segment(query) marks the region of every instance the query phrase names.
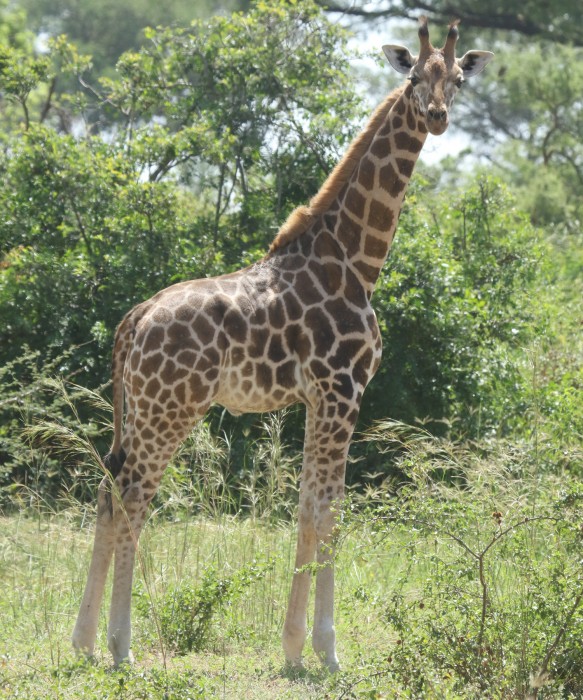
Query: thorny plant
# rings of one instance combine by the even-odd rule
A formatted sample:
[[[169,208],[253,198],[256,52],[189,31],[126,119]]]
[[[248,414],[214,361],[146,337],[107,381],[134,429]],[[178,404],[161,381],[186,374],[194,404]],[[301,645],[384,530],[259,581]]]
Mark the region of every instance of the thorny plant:
[[[536,493],[539,481],[528,473],[529,454],[500,455],[489,445],[463,445],[430,436],[426,431],[395,423],[383,423],[371,438],[393,451],[403,476],[400,485],[369,509],[348,500],[339,515],[341,538],[369,529],[370,539],[360,544],[362,558],[384,557],[398,551],[403,562],[402,573],[393,581],[385,583],[382,596],[366,585],[354,591],[354,597],[377,609],[394,638],[391,653],[369,665],[369,675],[346,681],[342,697],[353,697],[353,686],[367,682],[382,688],[382,677],[397,678],[414,693],[427,693],[436,678],[449,678],[457,690],[487,698],[497,688],[504,696],[535,700],[542,687],[552,686],[576,693],[583,689],[579,668],[583,652],[579,638],[583,624],[583,579],[577,554],[583,535],[580,527],[581,499],[575,494],[565,494],[561,503],[550,503]]]

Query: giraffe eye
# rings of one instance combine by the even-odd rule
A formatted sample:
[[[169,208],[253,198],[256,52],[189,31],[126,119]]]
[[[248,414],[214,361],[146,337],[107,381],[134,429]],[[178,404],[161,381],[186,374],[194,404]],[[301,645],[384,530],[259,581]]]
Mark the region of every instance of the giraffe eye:
[[[455,84],[457,88],[461,88],[462,86],[465,81],[463,77],[461,76],[456,79]]]
[[[409,77],[411,84],[414,87],[419,84],[420,80],[420,79],[417,75],[413,74],[412,73]]]

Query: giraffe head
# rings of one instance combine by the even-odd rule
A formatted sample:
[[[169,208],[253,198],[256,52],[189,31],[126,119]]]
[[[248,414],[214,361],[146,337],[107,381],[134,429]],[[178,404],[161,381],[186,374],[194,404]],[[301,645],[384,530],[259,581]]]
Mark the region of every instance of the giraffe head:
[[[455,47],[458,37],[457,21],[450,24],[444,48],[436,49],[430,43],[426,17],[421,17],[419,30],[420,50],[418,56],[413,56],[406,47],[398,45],[384,45],[383,50],[391,65],[399,72],[407,75],[412,87],[412,93],[420,112],[425,118],[427,129],[432,134],[439,135],[445,132],[449,123],[449,110],[458,91],[466,79],[480,73],[493,56],[492,52],[472,50],[466,53],[460,58],[455,58]]]

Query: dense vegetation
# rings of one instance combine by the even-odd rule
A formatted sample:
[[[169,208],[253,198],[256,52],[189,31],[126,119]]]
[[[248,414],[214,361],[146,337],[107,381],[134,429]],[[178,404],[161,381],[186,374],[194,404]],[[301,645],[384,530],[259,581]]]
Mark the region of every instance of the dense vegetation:
[[[582,691],[580,534],[583,414],[581,312],[583,142],[581,49],[553,43],[552,16],[539,11],[536,43],[501,31],[487,36],[497,61],[455,104],[452,120],[472,136],[472,149],[431,166],[420,163],[409,190],[392,252],[373,299],[383,334],[383,364],[367,392],[349,474],[352,495],[343,517],[346,548],[337,565],[350,570],[342,596],[349,661],[347,673],[333,682],[314,671],[302,678],[297,697],[383,697],[389,687],[400,697],[579,697]],[[386,94],[396,79],[384,67],[355,76],[349,34],[312,2],[230,3],[245,12],[211,16],[212,2],[194,22],[178,0],[157,16],[136,0],[120,16],[119,3],[102,3],[120,31],[107,35],[93,19],[93,4],[28,0],[20,6],[0,1],[0,505],[9,515],[34,503],[41,527],[75,530],[102,473],[98,458],[110,440],[109,363],[115,327],[129,307],[175,281],[230,271],[261,257],[288,212],[311,197],[373,106],[362,93]],[[290,555],[274,546],[268,520],[288,536],[295,504],[304,414],[294,407],[281,418],[227,416],[217,407],[176,456],[158,498],[154,532],[193,513],[223,527],[225,515],[250,516],[273,551],[273,561],[236,554],[230,571],[215,550],[195,555],[214,568],[197,570],[190,588],[164,576],[157,599],[145,568],[140,599],[142,647],[172,654],[232,650],[252,633],[254,651],[273,647],[281,612],[268,608],[270,632],[232,613],[254,585],[284,602]],[[201,697],[219,687],[169,672],[165,660],[164,673],[106,681],[139,692]],[[1,552],[0,571],[23,584],[12,562],[22,532],[14,515],[4,521],[11,540]],[[0,610],[3,625],[31,634],[24,616],[36,615],[14,595]],[[84,570],[79,561],[65,574],[56,561],[45,564],[73,585],[67,615],[73,615]],[[80,669],[52,660],[39,662],[61,690]],[[0,660],[11,672],[1,690],[35,698],[34,676],[17,686],[9,654]],[[43,616],[54,609],[43,576],[34,580],[45,593]],[[381,580],[362,562],[384,560]],[[367,657],[358,650],[373,636],[379,640]],[[191,618],[176,618],[176,599]],[[67,634],[46,624],[44,634]],[[224,633],[217,643],[216,613]],[[88,688],[94,671],[83,669]]]

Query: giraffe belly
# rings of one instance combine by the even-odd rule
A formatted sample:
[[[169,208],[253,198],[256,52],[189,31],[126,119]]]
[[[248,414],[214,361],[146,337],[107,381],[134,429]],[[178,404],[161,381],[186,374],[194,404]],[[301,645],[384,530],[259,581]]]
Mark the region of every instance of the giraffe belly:
[[[298,402],[297,398],[293,398],[281,402],[253,400],[242,403],[225,401],[223,400],[214,402],[222,406],[232,415],[237,416],[248,413],[265,413],[281,409]]]
[[[272,395],[267,395],[257,390],[253,390],[246,394],[246,395],[236,390],[231,390],[227,396],[227,392],[221,392],[215,399],[214,403],[222,406],[235,416],[247,413],[259,413],[268,412],[281,409],[285,407],[298,402],[302,399],[294,393],[287,393]]]
[[[232,369],[224,370],[220,382],[220,388],[214,398],[214,403],[221,405],[234,415],[239,415],[245,413],[259,413],[277,410],[298,402],[302,400],[301,392],[295,380],[293,387],[286,387],[278,383],[276,379],[277,375],[273,368],[262,363],[257,363],[254,367],[254,372],[245,375]]]

